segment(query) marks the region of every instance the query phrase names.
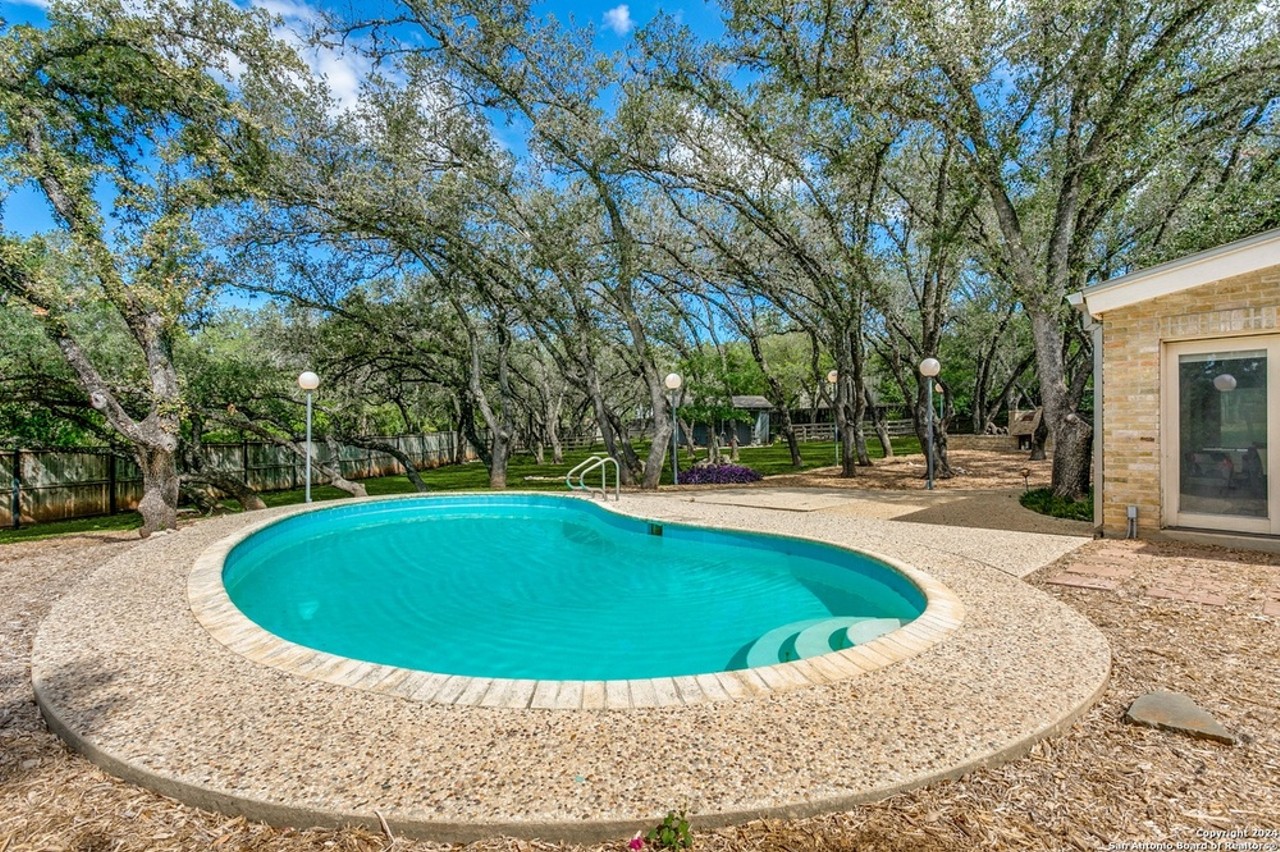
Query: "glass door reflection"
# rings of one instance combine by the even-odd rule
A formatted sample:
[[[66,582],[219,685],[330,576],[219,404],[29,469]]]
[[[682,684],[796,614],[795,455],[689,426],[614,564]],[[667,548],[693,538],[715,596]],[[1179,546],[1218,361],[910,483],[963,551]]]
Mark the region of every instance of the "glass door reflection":
[[[1251,350],[1179,355],[1178,364],[1179,402],[1179,512],[1207,515],[1265,518],[1269,517],[1267,469],[1268,429],[1267,350]]]

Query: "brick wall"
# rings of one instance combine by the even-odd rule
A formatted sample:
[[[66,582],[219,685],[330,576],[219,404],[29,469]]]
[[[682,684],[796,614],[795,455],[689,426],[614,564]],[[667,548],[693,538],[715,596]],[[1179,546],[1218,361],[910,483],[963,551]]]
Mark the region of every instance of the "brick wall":
[[[1280,333],[1280,264],[1257,272],[1219,281],[1108,312],[1103,318],[1103,526],[1108,536],[1125,534],[1127,505],[1139,506],[1139,535],[1159,530],[1161,514],[1161,372],[1162,344],[1167,342]]]

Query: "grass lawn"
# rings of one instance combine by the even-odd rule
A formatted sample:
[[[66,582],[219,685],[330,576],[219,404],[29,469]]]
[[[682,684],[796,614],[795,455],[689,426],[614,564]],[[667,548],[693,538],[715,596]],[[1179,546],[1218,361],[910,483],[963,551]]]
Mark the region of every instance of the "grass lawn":
[[[739,463],[768,476],[832,466],[836,463],[835,446],[824,442],[801,442],[802,468],[792,468],[786,443],[779,441],[770,447],[741,447]],[[128,530],[139,527],[142,521],[136,512],[126,512],[121,514],[29,525],[17,530],[0,530],[0,544],[88,532]],[[508,486],[513,489],[565,492],[564,476],[572,467],[594,453],[588,450],[566,452],[563,463],[538,465],[530,454],[512,457],[508,469]],[[488,489],[488,472],[481,463],[474,463],[423,470],[420,474],[431,492]],[[414,493],[413,486],[404,475],[363,480],[370,496],[383,496]],[[302,488],[261,494],[264,502],[271,507],[302,503],[305,497]],[[313,501],[343,499],[347,494],[333,486],[313,486]],[[893,438],[895,454],[920,453],[919,441],[913,437]],[[878,441],[869,440],[869,451],[873,459],[882,457]],[[670,463],[664,467],[662,484],[671,484]],[[681,447],[681,469],[689,467],[687,450]],[[234,511],[239,505],[233,500],[225,500],[225,504]],[[637,445],[637,452],[643,455],[648,449],[647,445]]]

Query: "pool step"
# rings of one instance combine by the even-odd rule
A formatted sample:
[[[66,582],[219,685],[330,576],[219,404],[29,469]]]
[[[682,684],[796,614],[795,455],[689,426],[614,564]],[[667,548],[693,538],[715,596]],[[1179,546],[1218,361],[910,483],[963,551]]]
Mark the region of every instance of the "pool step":
[[[830,618],[821,618],[798,621],[783,625],[766,632],[754,641],[748,649],[745,662],[748,668],[775,664],[779,662],[797,659],[794,652],[794,640],[802,630],[826,622]]]
[[[878,637],[897,629],[904,624],[900,619],[892,618],[872,618],[850,625],[847,630],[843,647],[851,647],[869,642]]]
[[[895,618],[854,617],[831,617],[796,621],[773,629],[763,634],[746,649],[745,667],[764,666],[817,656],[868,642],[901,626],[902,622]]]
[[[847,630],[856,624],[866,620],[865,618],[833,617],[821,621],[800,631],[795,637],[791,644],[794,655],[791,659],[802,659],[827,653],[847,647],[846,640]]]

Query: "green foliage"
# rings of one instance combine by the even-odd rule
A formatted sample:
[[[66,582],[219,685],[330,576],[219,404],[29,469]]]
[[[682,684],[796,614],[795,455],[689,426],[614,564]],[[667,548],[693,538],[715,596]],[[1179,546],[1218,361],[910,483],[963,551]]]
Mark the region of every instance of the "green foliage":
[[[660,849],[690,849],[693,845],[690,826],[684,812],[670,811],[659,824],[648,831],[645,836],[646,842],[654,845]]]
[[[1093,497],[1092,493],[1082,499],[1074,501],[1065,499],[1055,495],[1050,487],[1025,491],[1020,498],[1021,505],[1036,512],[1054,517],[1074,520],[1093,521]]]

